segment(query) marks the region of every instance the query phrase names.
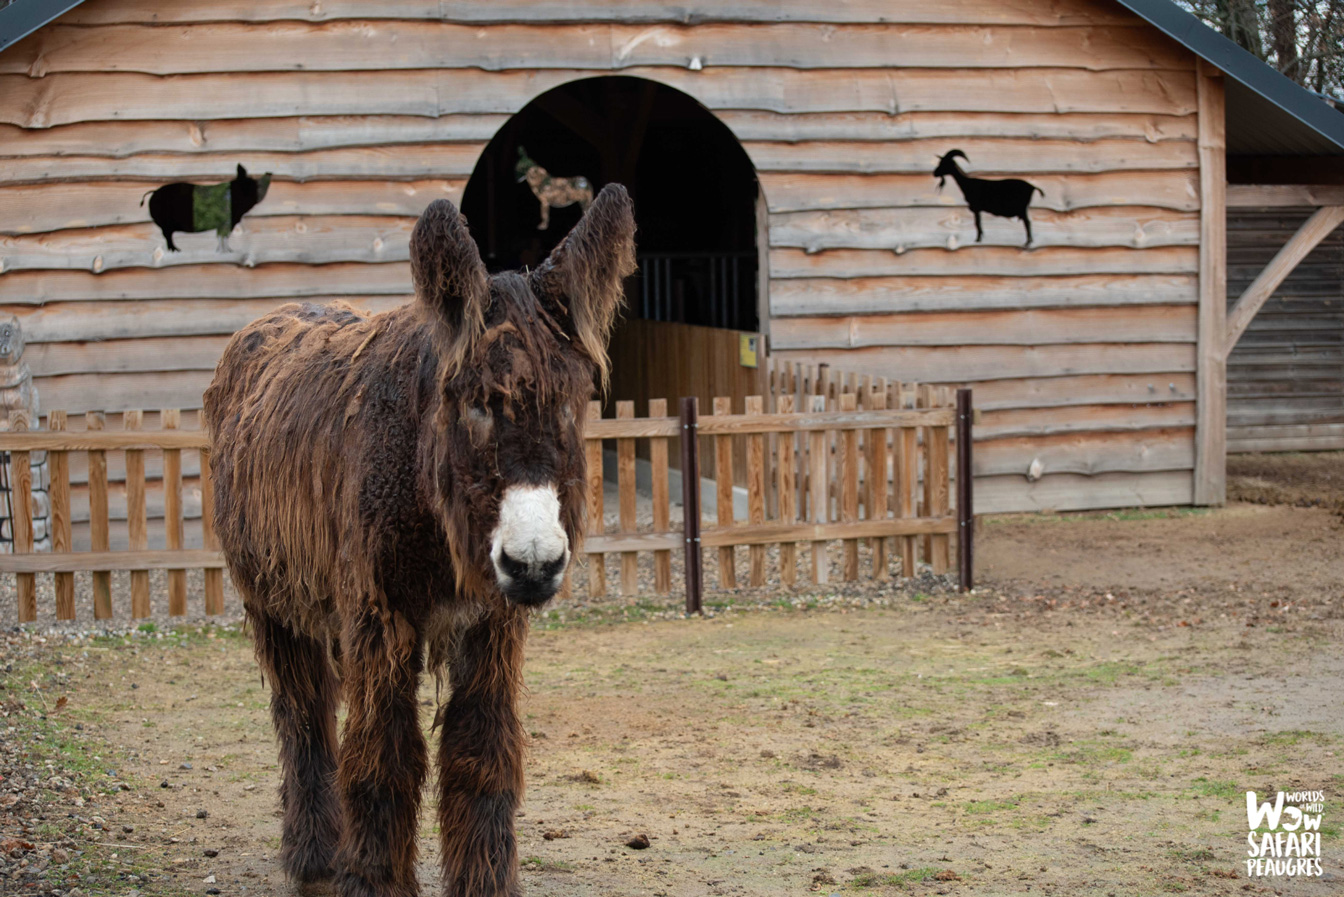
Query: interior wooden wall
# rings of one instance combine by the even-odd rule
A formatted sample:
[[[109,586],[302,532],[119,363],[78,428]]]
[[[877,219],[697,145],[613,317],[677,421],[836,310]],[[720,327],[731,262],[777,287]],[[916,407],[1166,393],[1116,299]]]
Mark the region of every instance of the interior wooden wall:
[[[1302,261],[1255,316],[1228,357],[1228,450],[1233,452],[1344,449],[1344,229],[1337,229]],[[1315,209],[1311,207],[1230,208],[1228,218],[1228,298],[1230,306]]]
[[[757,168],[768,209],[771,340],[774,352],[906,380],[972,384],[984,413],[977,507],[983,511],[1178,503],[1192,500],[1199,204],[1194,58],[1110,0],[856,0],[822,5],[808,0],[652,0],[618,5],[607,0],[323,0],[217,1],[90,0],[0,55],[0,307],[22,318],[44,406],[70,410],[196,406],[229,333],[273,305],[302,296],[385,308],[408,297],[407,240],[415,216],[434,197],[458,199],[481,149],[508,116],[544,90],[574,79],[614,72],[657,80],[699,98],[737,134]],[[276,180],[220,255],[212,233],[176,237],[183,252],[167,253],[139,198],[168,180],[225,181],[239,162]],[[938,156],[955,147],[967,152],[972,175],[1026,177],[1046,192],[1033,205],[1037,245],[1025,251],[1021,223],[988,217],[983,245],[953,183],[939,194],[931,174]],[[1025,473],[1038,458],[1045,476],[1031,483]]]

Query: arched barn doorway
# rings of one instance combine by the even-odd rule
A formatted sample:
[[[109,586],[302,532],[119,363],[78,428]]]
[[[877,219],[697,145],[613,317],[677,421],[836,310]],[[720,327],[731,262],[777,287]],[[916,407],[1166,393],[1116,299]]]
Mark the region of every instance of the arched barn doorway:
[[[635,203],[639,270],[627,284],[627,309],[612,342],[612,400],[634,399],[637,415],[646,413],[648,399],[698,395],[707,413],[711,396],[759,393],[761,370],[743,366],[739,335],[760,330],[758,259],[758,183],[749,158],[729,129],[691,96],[647,79],[613,76],[574,81],[540,95],[511,118],[496,134],[482,154],[464,192],[463,211],[491,271],[530,266],[541,262],[581,216],[579,204],[549,208],[549,226],[540,230],[541,202],[524,176],[530,163],[542,167],[552,179],[586,178],[594,195],[608,182],[627,186]],[[573,184],[560,181],[561,200],[574,195]]]

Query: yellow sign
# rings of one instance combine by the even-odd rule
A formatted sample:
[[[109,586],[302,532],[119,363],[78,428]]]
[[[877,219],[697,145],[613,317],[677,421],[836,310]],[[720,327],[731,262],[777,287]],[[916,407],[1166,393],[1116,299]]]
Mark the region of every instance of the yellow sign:
[[[758,336],[753,334],[739,334],[739,357],[741,366],[749,368],[758,368]]]

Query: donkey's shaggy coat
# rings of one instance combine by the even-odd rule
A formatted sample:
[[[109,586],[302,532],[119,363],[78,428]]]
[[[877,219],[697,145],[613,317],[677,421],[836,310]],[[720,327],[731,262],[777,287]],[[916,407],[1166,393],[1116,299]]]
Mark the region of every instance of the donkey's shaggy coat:
[[[536,271],[488,276],[463,219],[449,202],[438,200],[424,212],[410,240],[416,303],[368,318],[345,306],[288,305],[246,327],[228,345],[204,401],[217,487],[216,523],[233,578],[242,595],[261,667],[272,686],[272,714],[281,748],[284,870],[300,882],[333,877],[342,897],[403,897],[416,894],[417,816],[428,754],[417,716],[416,690],[425,662],[451,686],[451,698],[439,711],[439,810],[445,895],[510,895],[519,893],[513,819],[522,793],[524,734],[516,712],[529,610],[555,595],[581,530],[585,476],[582,425],[595,382],[607,376],[606,344],[634,259],[632,210],[624,188],[605,187],[577,226]],[[338,748],[335,712],[341,696],[349,713]]]

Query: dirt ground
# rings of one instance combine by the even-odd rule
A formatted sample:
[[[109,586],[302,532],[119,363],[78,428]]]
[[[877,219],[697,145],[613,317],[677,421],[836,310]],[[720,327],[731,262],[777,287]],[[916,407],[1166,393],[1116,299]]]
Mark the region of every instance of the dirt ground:
[[[1344,847],[1339,838],[1344,738],[1344,575],[1339,517],[1323,509],[1235,503],[1224,509],[991,518],[979,533],[981,586],[973,593],[894,591],[872,596],[718,594],[710,619],[680,619],[671,608],[631,601],[619,615],[575,612],[539,619],[529,645],[524,713],[531,738],[526,801],[518,825],[524,884],[531,895],[981,894],[985,895],[1332,894],[1344,892]],[[277,768],[264,688],[236,624],[98,637],[13,633],[3,647],[0,735],[0,894],[286,894],[278,868]],[[1245,791],[1325,791],[1323,877],[1247,877]],[[424,893],[437,894],[432,795],[427,791],[421,843]],[[436,698],[428,685],[422,695],[427,724]],[[647,850],[625,846],[638,834],[648,835]]]

